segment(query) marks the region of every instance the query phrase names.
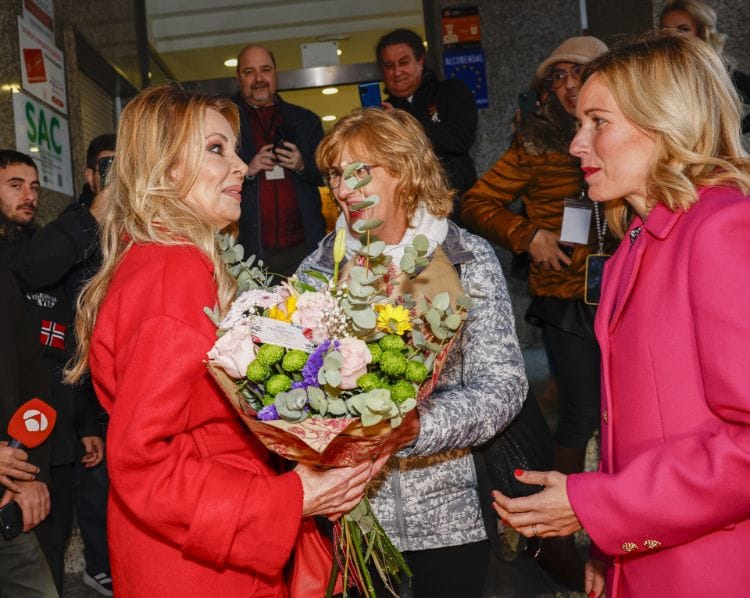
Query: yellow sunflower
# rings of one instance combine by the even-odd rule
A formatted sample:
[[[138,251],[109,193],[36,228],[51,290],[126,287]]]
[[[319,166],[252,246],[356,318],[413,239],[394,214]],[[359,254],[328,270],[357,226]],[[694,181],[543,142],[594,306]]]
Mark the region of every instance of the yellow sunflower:
[[[402,335],[407,331],[412,329],[409,311],[401,305],[379,304],[374,304],[374,308],[378,314],[376,327],[380,330],[392,334]]]

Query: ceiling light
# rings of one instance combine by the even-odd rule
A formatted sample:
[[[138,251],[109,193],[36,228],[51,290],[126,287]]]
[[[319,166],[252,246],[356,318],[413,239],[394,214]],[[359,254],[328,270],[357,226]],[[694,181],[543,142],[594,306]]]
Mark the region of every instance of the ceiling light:
[[[40,151],[38,147],[36,146],[32,146],[29,148],[29,152],[32,153],[37,153]]]
[[[237,58],[230,58],[226,60],[225,59],[224,64],[225,66],[233,68],[237,66],[238,62]]]
[[[0,86],[0,90],[5,91],[9,91],[13,93],[19,93],[20,91],[20,85],[17,83],[11,83],[9,84],[4,84]]]
[[[322,121],[328,122],[335,121],[337,117],[334,115],[326,115],[322,117]]]
[[[337,55],[340,56],[344,53],[343,52],[339,47],[337,50]]]
[[[324,95],[332,95],[338,93],[338,88],[332,87],[329,87],[322,89],[321,92]]]

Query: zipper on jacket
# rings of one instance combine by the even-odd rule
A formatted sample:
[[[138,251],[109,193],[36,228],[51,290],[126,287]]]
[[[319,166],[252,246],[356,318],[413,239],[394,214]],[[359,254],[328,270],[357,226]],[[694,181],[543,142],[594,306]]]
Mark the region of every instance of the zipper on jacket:
[[[400,476],[398,466],[398,460],[395,456],[390,458],[390,470],[389,475],[391,487],[393,494],[395,516],[401,541],[402,550],[408,550],[406,523],[403,508],[403,503],[400,485]]]

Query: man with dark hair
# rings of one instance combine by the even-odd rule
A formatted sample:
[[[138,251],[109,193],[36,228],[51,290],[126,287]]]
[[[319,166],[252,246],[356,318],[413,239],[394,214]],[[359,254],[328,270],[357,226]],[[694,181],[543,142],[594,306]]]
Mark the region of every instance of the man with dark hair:
[[[425,50],[421,37],[409,29],[397,29],[381,37],[376,46],[376,58],[382,72],[388,95],[382,105],[387,109],[397,108],[407,111],[419,120],[446,172],[450,185],[457,191],[454,202],[454,217],[458,216],[458,203],[463,193],[473,185],[477,177],[475,167],[469,151],[475,140],[478,116],[475,99],[472,92],[458,79],[439,80],[424,66]]]
[[[62,384],[61,373],[69,354],[66,348],[66,338],[72,326],[71,302],[61,282],[73,266],[81,262],[91,250],[98,231],[97,219],[103,214],[103,201],[95,198],[88,210],[82,206],[65,212],[38,232],[32,224],[37,211],[39,182],[37,168],[31,157],[13,150],[0,150],[0,264],[12,270],[26,299],[27,310],[37,326],[35,337],[42,343],[44,366],[54,381],[51,403],[59,415],[51,443],[50,494],[52,509],[49,517],[37,528],[36,533],[49,564],[57,589],[61,592],[64,567],[64,553],[72,525],[73,515],[73,491],[77,436],[83,445],[88,464],[98,462],[102,457],[103,445],[97,419],[98,406],[95,401],[79,401],[70,388]]]
[[[318,188],[323,182],[315,164],[315,151],[324,134],[320,120],[312,111],[285,102],[277,93],[277,71],[274,57],[265,47],[249,44],[238,55],[237,75],[240,92],[231,99],[240,107],[241,126],[239,155],[248,165],[248,175],[242,190],[242,212],[239,223],[239,242],[245,247],[246,255],[253,254],[263,259],[269,271],[290,276],[304,257],[314,250],[326,231]]]

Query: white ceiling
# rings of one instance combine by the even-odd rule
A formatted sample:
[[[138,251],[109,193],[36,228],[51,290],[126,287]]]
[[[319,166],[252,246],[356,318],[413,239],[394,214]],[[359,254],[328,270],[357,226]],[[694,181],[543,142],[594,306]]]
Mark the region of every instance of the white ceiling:
[[[159,54],[256,42],[313,37],[347,36],[355,32],[422,26],[422,0],[218,0],[211,2],[204,0],[146,0],[149,40]]]

